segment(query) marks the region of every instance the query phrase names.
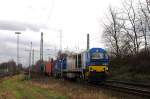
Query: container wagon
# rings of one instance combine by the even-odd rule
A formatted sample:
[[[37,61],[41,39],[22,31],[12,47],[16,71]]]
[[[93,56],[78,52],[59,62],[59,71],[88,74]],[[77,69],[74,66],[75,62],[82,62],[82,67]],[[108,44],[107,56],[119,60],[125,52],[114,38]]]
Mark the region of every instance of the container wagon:
[[[50,59],[47,63],[46,61],[45,68],[45,74],[49,76],[52,76],[53,74],[54,62],[52,58],[51,61]]]
[[[54,76],[58,78],[62,77],[63,73],[62,71],[66,69],[67,63],[67,59],[66,61],[67,55],[65,54],[60,54],[55,61],[54,70]]]

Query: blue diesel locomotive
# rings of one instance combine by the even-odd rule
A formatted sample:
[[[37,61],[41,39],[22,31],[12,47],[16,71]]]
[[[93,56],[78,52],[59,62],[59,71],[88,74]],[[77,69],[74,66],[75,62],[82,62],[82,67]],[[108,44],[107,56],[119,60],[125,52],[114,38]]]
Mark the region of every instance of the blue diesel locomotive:
[[[54,72],[55,76],[60,77],[74,79],[82,79],[88,81],[104,81],[107,77],[108,69],[108,65],[109,59],[107,54],[105,50],[101,48],[92,48],[84,52],[80,53],[68,53],[64,55],[65,54],[60,55],[57,59],[54,68],[55,68]]]
[[[87,52],[86,64],[85,75],[86,79],[92,81],[102,81],[106,79],[108,70],[108,63],[109,61],[108,56],[105,50],[101,48],[93,48],[88,51]]]

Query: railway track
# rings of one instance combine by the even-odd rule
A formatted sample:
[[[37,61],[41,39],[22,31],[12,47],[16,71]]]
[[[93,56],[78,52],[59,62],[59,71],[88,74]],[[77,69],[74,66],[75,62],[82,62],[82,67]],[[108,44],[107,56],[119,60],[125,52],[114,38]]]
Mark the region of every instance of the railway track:
[[[102,88],[114,90],[121,92],[132,94],[138,95],[150,98],[150,85],[138,83],[134,83],[122,81],[110,80],[108,80],[103,83],[88,83],[83,81],[79,81],[78,84],[82,84],[84,86],[91,86],[97,88]],[[71,81],[71,82],[76,83],[78,82]],[[58,79],[61,80],[65,80],[63,79]]]
[[[8,76],[13,76],[14,74],[15,73],[4,72],[0,72],[0,79]]]
[[[106,81],[103,85],[103,87],[108,88],[114,90],[125,92],[131,94],[139,95],[147,97],[150,97],[150,85],[136,83],[132,83],[121,81],[110,80]]]
[[[138,83],[134,83],[122,81],[110,80],[108,80],[103,83],[93,83],[83,82],[85,81],[81,82],[78,82],[78,83],[83,85],[84,86],[89,86],[97,88],[101,88],[113,90],[125,93],[137,95],[144,97],[147,99],[147,98],[149,99],[150,97],[150,85]],[[72,82],[75,83],[77,82]]]

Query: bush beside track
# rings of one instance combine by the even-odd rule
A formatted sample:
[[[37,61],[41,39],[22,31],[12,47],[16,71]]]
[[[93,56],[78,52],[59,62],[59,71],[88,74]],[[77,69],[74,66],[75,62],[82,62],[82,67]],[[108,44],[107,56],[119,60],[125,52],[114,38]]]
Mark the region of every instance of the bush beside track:
[[[145,83],[149,83],[150,81],[150,71],[149,73],[150,67],[150,51],[146,52],[141,52],[137,55],[131,55],[119,57],[111,58],[109,66],[109,69],[111,73],[111,75],[110,79],[118,80],[121,81],[138,82]]]

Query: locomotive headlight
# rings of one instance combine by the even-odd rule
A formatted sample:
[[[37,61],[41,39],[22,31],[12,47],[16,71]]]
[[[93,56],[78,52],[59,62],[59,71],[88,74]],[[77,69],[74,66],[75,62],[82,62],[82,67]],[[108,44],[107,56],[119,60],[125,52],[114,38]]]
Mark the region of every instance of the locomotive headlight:
[[[108,67],[105,67],[105,71],[108,71]]]
[[[108,71],[108,67],[104,67],[103,70],[104,71]]]

